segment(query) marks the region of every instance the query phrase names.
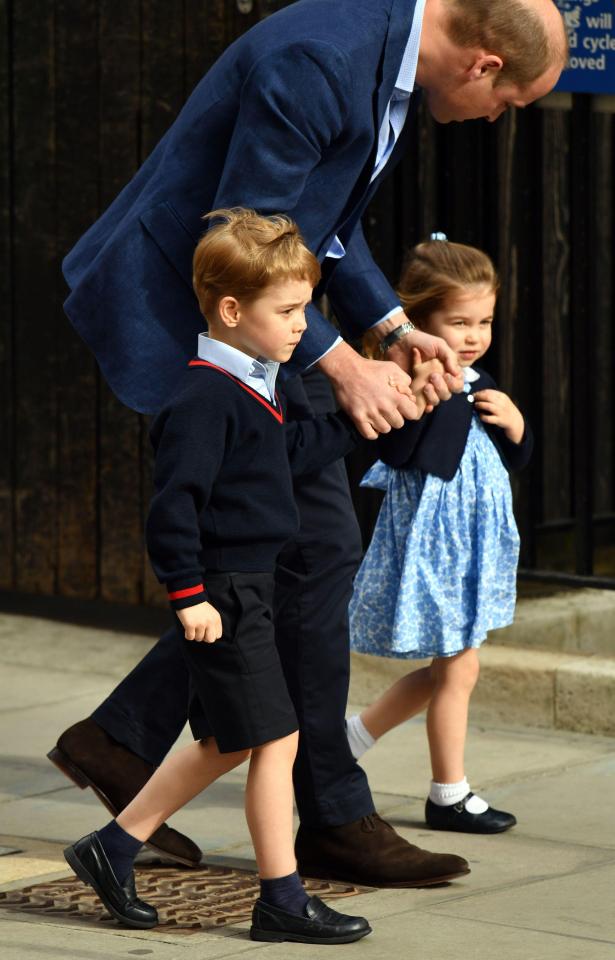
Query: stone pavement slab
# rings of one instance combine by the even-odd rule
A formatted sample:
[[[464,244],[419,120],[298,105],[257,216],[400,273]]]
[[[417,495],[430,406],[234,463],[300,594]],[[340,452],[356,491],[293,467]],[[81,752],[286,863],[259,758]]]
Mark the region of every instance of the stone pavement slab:
[[[458,852],[469,859],[473,873],[454,884],[432,889],[379,891],[345,900],[343,909],[370,917],[375,933],[343,952],[360,960],[439,960],[450,955],[470,960],[601,960],[615,956],[612,889],[615,881],[615,837],[612,808],[615,791],[615,740],[604,737],[481,723],[472,724],[468,745],[468,774],[474,789],[485,792],[491,802],[517,814],[519,827],[499,837],[483,837],[428,831],[421,817],[430,776],[423,722],[416,719],[388,735],[364,759],[378,808],[408,840],[434,850]],[[90,791],[79,791],[44,758],[59,733],[93,709],[113,684],[118,662],[120,676],[151,644],[145,639],[54,624],[46,634],[46,622],[18,623],[21,644],[0,617],[0,889],[17,889],[37,879],[66,876],[62,845],[106,821],[107,814]],[[246,938],[247,923],[187,936],[124,929],[51,916],[44,918],[4,911],[0,911],[0,957],[4,960],[45,960],[55,958],[151,957],[155,960],[220,960],[254,954],[266,959],[331,957],[330,947],[254,944]],[[212,861],[253,867],[253,856],[243,815],[245,768],[234,772],[173,818],[173,825],[195,837]],[[118,652],[113,671],[108,665]]]

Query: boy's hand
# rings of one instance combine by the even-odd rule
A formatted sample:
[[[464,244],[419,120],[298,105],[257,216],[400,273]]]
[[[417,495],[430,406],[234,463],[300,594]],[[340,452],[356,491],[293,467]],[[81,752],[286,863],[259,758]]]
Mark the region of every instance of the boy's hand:
[[[480,419],[484,422],[493,424],[502,428],[510,441],[518,445],[523,438],[525,427],[523,416],[519,410],[507,395],[499,391],[491,389],[486,389],[474,393],[475,405],[479,412]]]
[[[176,611],[185,632],[185,640],[212,643],[222,636],[222,624],[220,614],[208,601],[199,604]]]

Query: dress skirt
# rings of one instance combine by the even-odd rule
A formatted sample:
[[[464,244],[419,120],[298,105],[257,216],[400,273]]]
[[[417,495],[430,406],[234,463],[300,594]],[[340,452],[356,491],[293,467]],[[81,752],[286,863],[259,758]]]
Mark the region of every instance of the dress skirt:
[[[496,449],[477,416],[473,417],[463,458],[453,479],[448,481],[415,469],[394,469],[378,461],[365,476],[361,485],[386,491],[371,542],[355,581],[350,607],[350,644],[355,651],[382,656],[414,659],[452,656],[468,648],[478,648],[491,630],[512,624],[515,606],[519,537],[512,509],[512,496],[508,474]]]

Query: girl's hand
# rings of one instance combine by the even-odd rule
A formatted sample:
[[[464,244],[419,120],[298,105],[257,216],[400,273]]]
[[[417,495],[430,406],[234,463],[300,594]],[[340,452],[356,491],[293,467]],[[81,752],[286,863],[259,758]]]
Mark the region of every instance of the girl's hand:
[[[411,357],[412,389],[417,401],[417,406],[420,411],[430,413],[440,400],[434,388],[432,377],[445,374],[443,365],[439,359],[423,360],[419,349],[413,347]]]
[[[222,636],[222,624],[219,612],[207,601],[199,604],[175,611],[185,631],[185,640],[212,643]]]
[[[387,358],[394,361],[405,370],[411,369],[417,350],[422,361],[435,361],[439,368],[433,372],[425,396],[429,405],[434,406],[449,399],[453,393],[462,392],[464,382],[463,374],[453,352],[443,339],[429,335],[420,330],[413,330],[387,350]]]
[[[476,407],[479,411],[480,419],[484,422],[493,424],[502,428],[510,441],[518,445],[523,438],[525,427],[523,416],[519,410],[507,395],[499,391],[491,389],[486,389],[474,393]]]

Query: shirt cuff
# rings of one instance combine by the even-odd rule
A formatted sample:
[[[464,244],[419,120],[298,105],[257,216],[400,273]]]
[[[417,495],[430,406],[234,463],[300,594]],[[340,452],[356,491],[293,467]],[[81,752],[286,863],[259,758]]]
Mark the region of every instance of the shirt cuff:
[[[401,311],[403,312],[403,308],[400,303],[400,305],[390,310],[387,314],[382,317],[367,329],[373,329],[393,316]]]
[[[306,370],[310,369],[313,365],[317,363],[332,350],[340,344],[344,342],[343,338],[338,336],[331,346],[322,354],[305,367],[305,371]]]

